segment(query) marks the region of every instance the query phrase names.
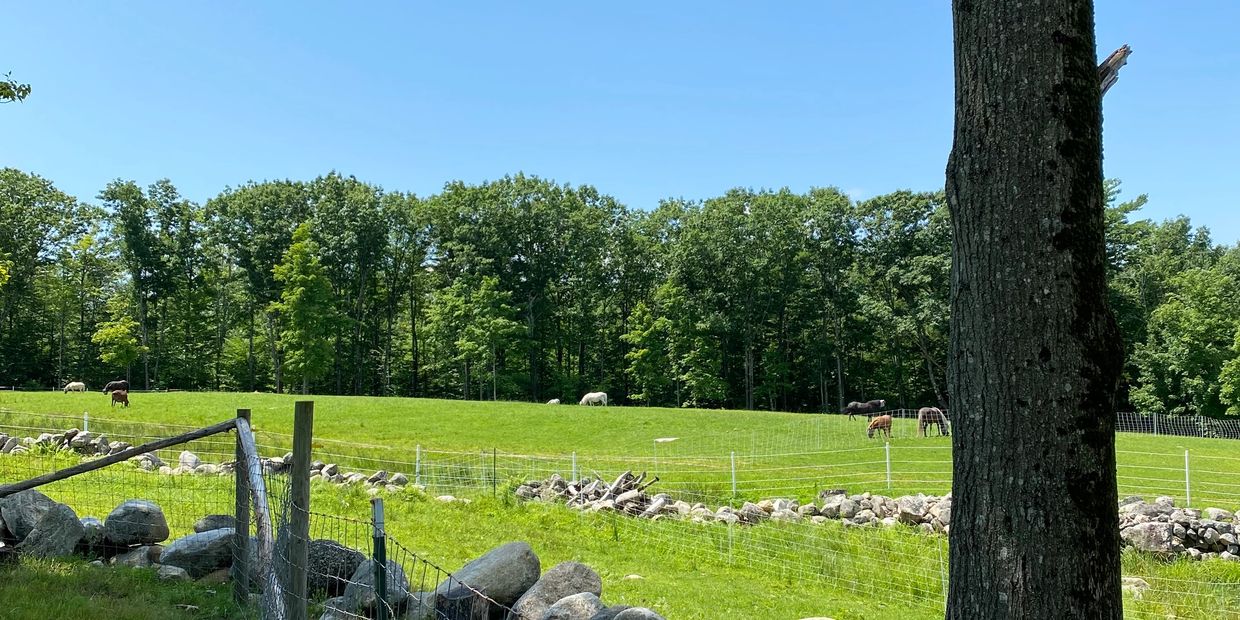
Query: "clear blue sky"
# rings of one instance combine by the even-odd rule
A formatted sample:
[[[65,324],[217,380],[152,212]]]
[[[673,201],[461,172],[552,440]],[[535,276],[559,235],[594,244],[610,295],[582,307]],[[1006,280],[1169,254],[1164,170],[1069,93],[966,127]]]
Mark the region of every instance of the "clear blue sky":
[[[0,68],[35,87],[28,102],[0,107],[0,164],[40,173],[79,197],[92,199],[108,180],[119,177],[146,183],[168,176],[190,198],[203,202],[227,185],[272,178],[310,179],[333,168],[383,186],[428,195],[454,179],[477,182],[521,171],[575,184],[590,183],[635,208],[651,208],[663,197],[705,198],[734,186],[807,188],[835,184],[859,198],[903,188],[940,189],[952,131],[952,48],[948,2],[612,3],[63,2],[11,2],[1,11]],[[1240,150],[1240,57],[1235,44],[1240,2],[1098,1],[1100,55],[1129,42],[1135,54],[1105,101],[1106,175],[1124,180],[1126,195],[1151,194],[1145,216],[1160,219],[1184,213],[1228,244],[1240,239],[1236,184]]]

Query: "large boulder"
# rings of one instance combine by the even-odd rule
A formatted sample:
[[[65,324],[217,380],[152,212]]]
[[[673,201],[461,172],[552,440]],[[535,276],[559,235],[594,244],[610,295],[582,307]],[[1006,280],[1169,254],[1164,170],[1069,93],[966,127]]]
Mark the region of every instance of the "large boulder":
[[[467,564],[438,586],[434,592],[438,594],[445,594],[463,584],[481,593],[503,606],[511,606],[538,581],[540,574],[540,561],[526,542],[514,542],[497,547],[479,558]]]
[[[343,610],[351,612],[361,611],[370,612],[375,610],[378,598],[374,586],[375,582],[374,575],[376,565],[374,561],[367,559],[359,565],[350,578],[343,595]],[[401,608],[409,597],[409,581],[401,566],[393,560],[388,560],[385,564],[387,569],[386,580],[386,598],[388,606],[395,610]]]
[[[85,529],[74,511],[64,504],[54,504],[44,514],[37,524],[18,546],[19,551],[30,556],[48,558],[70,555],[84,535]]]
[[[631,606],[625,605],[613,605],[602,610],[596,613],[590,620],[614,620],[617,615],[631,608]]]
[[[124,547],[136,545],[148,545],[166,541],[169,535],[169,529],[164,515],[159,506],[152,502],[144,500],[129,500],[119,505],[107,517],[104,524],[106,536],[109,542]]]
[[[542,620],[589,620],[606,607],[596,594],[588,592],[582,592],[561,599],[554,604],[541,616]],[[536,616],[523,616],[531,618]]]
[[[602,588],[601,579],[597,573],[586,565],[576,562],[564,562],[550,569],[531,587],[522,595],[512,607],[508,620],[522,620],[526,618],[540,618],[552,605],[564,598],[579,593],[590,593],[597,597],[601,596]]]
[[[21,541],[31,532],[49,509],[57,503],[36,490],[26,490],[0,499],[0,514],[3,518],[7,528],[15,540]]]
[[[163,550],[160,562],[185,569],[192,579],[198,579],[221,568],[228,567],[232,561],[232,542],[235,531],[229,527],[188,535],[174,541]]]
[[[896,500],[897,508],[896,517],[899,522],[910,525],[915,525],[921,522],[926,512],[925,500],[924,496],[903,496]]]
[[[156,563],[158,559],[162,558],[162,549],[157,546],[141,546],[121,554],[114,556],[111,560],[112,564],[134,568],[142,568],[149,567]]]
[[[326,592],[328,596],[336,596],[343,593],[351,577],[366,559],[364,554],[328,539],[315,539],[308,544],[308,587],[311,592]]]
[[[205,516],[197,521],[193,526],[194,532],[199,533],[216,529],[231,528],[235,529],[236,525],[236,520],[234,516],[228,515],[213,514]]]
[[[1127,527],[1121,531],[1121,538],[1128,544],[1141,551],[1169,556],[1176,552],[1176,545],[1174,537],[1174,524],[1165,522],[1146,522]]]

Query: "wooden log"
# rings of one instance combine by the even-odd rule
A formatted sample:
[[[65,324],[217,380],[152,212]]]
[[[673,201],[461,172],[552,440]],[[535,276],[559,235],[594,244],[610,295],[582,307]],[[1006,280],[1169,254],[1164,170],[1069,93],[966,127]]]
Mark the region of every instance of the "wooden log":
[[[273,526],[258,452],[249,422],[243,418],[237,418],[235,424],[244,454],[244,467],[254,508],[254,518],[256,527],[258,566],[262,572],[260,578],[263,584],[264,610],[270,614],[263,616],[275,620],[283,620],[286,616],[283,594],[274,569],[274,555]]]
[[[229,431],[235,427],[235,420],[230,420],[172,437],[151,442],[98,459],[81,463],[80,464],[23,481],[0,487],[0,498],[74,476],[96,470],[128,459],[132,457]]]
[[[239,432],[236,436],[234,471],[235,485],[235,526],[233,546],[233,563],[231,569],[234,599],[240,605],[248,605],[249,589],[249,563],[250,499],[247,491],[245,471],[246,459]],[[250,409],[238,409],[237,417],[249,421],[251,414]]]

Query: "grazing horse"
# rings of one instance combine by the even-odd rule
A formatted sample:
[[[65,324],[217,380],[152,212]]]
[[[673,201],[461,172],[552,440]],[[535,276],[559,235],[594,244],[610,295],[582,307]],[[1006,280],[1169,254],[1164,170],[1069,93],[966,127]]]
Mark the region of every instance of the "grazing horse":
[[[103,393],[107,394],[117,390],[128,391],[130,388],[128,380],[116,380],[107,383],[102,390]]]
[[[78,392],[86,392],[86,387],[85,383],[76,381],[67,383],[64,388],[64,393],[67,393],[71,391]]]
[[[881,399],[868,401],[863,403],[855,401],[849,403],[848,406],[840,413],[847,413],[851,421],[856,414],[864,415],[868,417],[881,411],[886,405],[886,401]]]
[[[873,418],[870,422],[867,428],[867,437],[872,439],[876,431],[885,433],[889,440],[891,437],[892,415],[881,415]]]
[[[547,402],[548,405],[557,405],[561,404],[561,403],[560,399],[552,399]]]
[[[936,407],[923,407],[918,410],[918,435],[923,437],[928,436],[928,427],[932,425],[936,425],[941,436],[946,436],[950,435],[950,431],[948,430],[946,417],[942,410]]]
[[[124,407],[128,407],[130,404],[127,391],[123,390],[116,390],[111,392],[111,405],[114,406],[118,403],[121,403]]]
[[[606,393],[602,392],[592,392],[584,395],[578,404],[583,405],[589,405],[600,404],[604,406],[608,405],[608,398]]]

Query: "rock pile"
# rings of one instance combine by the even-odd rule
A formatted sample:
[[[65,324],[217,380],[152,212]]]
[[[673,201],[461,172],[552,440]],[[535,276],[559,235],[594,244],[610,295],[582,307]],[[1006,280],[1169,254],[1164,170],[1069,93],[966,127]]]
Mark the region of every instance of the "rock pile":
[[[1143,498],[1133,496],[1121,500],[1119,510],[1121,538],[1124,545],[1142,551],[1167,557],[1184,556],[1197,560],[1215,558],[1232,561],[1240,561],[1240,521],[1234,513],[1216,507],[1203,510],[1175,507],[1173,498],[1163,496],[1148,504]]]
[[[950,529],[951,495],[939,496],[916,495],[895,498],[869,493],[850,495],[838,490],[823,493],[820,503],[800,503],[794,499],[780,498],[745,503],[739,508],[728,506],[711,507],[676,499],[665,493],[647,494],[643,476],[625,472],[611,484],[588,477],[569,482],[556,474],[543,481],[530,481],[518,487],[515,492],[519,498],[533,501],[562,502],[572,508],[590,512],[614,511],[636,517],[653,519],[674,518],[694,521],[752,525],[765,521],[809,522],[817,524],[838,520],[847,526],[910,525],[931,533],[947,533]]]
[[[71,451],[85,456],[106,455],[122,451],[131,447],[129,443],[118,441],[109,441],[105,435],[73,428],[60,433],[42,433],[37,437],[28,437],[20,438],[0,432],[0,454],[21,454],[41,449]]]
[[[413,592],[406,576],[398,565],[389,561],[388,570],[387,603],[399,617],[411,620],[426,620],[442,618],[501,618],[511,620],[662,620],[662,616],[646,608],[632,608],[621,605],[607,606],[601,599],[602,583],[598,574],[587,566],[576,562],[564,562],[541,574],[541,562],[529,545],[523,542],[514,542],[499,547],[470,562],[430,590]],[[327,600],[321,620],[332,620],[373,615],[377,602],[373,589],[374,564],[368,559],[360,564],[349,580],[342,596]]]

